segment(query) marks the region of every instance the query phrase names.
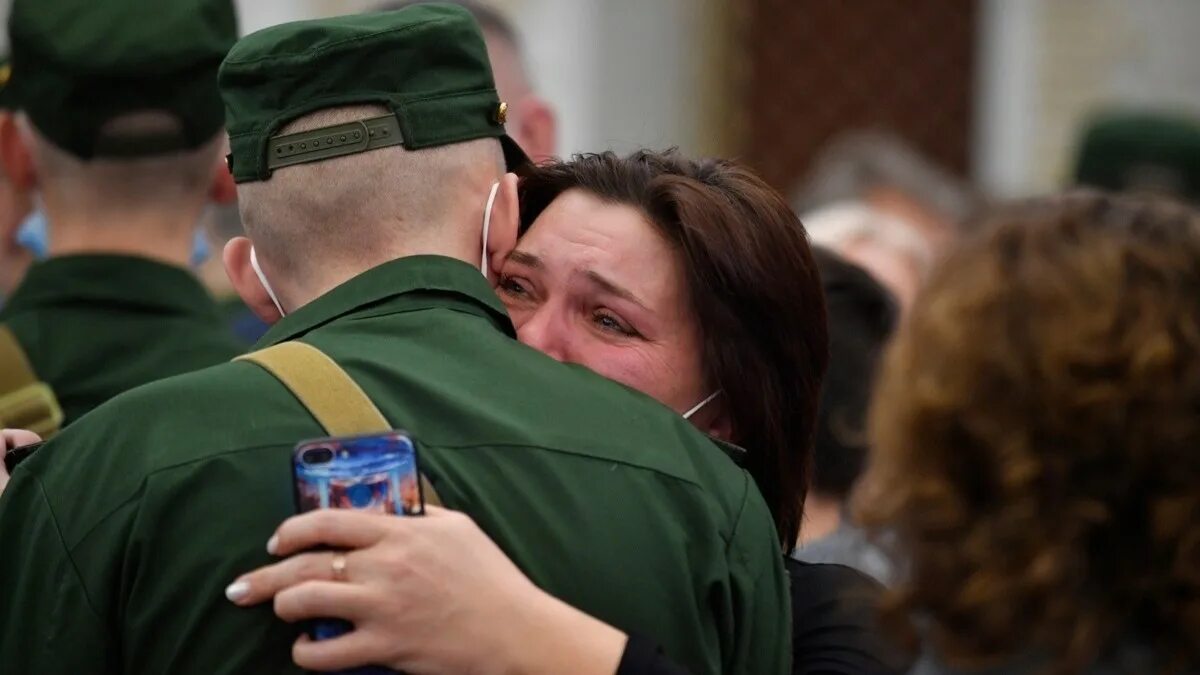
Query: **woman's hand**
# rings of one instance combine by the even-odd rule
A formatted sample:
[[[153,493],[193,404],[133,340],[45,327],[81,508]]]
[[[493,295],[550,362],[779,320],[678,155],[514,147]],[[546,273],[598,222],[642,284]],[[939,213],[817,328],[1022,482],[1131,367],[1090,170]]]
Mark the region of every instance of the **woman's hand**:
[[[14,429],[3,429],[0,433],[0,494],[2,494],[10,478],[3,460],[8,450],[39,442],[42,440],[38,435],[30,431]]]
[[[570,607],[538,589],[465,514],[427,506],[427,516],[405,518],[344,510],[316,511],[286,520],[267,544],[269,553],[285,556],[317,546],[330,546],[347,552],[304,552],[243,576],[228,587],[227,595],[237,605],[248,606],[273,598],[276,615],[290,622],[316,618],[340,618],[354,623],[354,630],[337,638],[315,642],[303,637],[294,645],[293,658],[300,667],[317,670],[335,670],[367,665],[383,665],[415,674],[443,672],[500,673],[615,673],[626,643],[625,634]],[[335,574],[335,560],[344,566]]]

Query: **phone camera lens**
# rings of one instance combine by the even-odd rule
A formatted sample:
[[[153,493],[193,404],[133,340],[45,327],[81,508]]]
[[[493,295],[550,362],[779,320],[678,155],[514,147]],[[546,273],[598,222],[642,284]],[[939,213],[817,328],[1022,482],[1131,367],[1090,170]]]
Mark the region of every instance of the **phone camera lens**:
[[[331,462],[333,459],[333,450],[327,447],[320,447],[311,449],[305,451],[302,456],[302,461],[307,464],[322,464]]]

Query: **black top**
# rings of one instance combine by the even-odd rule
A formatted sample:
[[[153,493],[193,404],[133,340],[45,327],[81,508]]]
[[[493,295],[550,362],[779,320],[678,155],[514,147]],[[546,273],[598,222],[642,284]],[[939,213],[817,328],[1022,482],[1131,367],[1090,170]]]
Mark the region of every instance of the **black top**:
[[[906,673],[910,664],[899,651],[890,646],[879,631],[876,620],[876,607],[883,590],[880,585],[868,577],[848,567],[834,564],[806,563],[787,558],[785,562],[791,582],[793,625],[793,675],[884,675]],[[637,635],[631,635],[616,675],[686,675],[687,671],[672,662],[651,642]]]

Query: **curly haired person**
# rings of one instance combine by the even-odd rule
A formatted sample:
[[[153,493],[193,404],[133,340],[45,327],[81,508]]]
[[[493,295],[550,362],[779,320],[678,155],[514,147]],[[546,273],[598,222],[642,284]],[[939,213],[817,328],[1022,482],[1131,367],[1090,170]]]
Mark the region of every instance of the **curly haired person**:
[[[1200,662],[1200,214],[1164,202],[1086,192],[1028,202],[993,214],[981,232],[936,272],[885,359],[872,415],[873,455],[856,501],[866,523],[893,536],[902,559],[901,579],[886,609],[894,619],[909,620],[925,653],[916,673],[1192,673]]]

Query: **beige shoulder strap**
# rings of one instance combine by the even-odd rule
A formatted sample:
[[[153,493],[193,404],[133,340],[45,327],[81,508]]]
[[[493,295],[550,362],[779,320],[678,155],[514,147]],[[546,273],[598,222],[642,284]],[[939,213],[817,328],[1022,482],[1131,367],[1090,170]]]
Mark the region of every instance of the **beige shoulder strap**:
[[[392,426],[373,402],[355,381],[332,359],[319,349],[306,343],[292,341],[281,343],[234,359],[255,363],[269,372],[287,387],[313,416],[330,436],[347,436],[382,433],[392,430]],[[426,504],[441,506],[441,499],[423,474],[421,480]]]
[[[44,438],[49,438],[59,430],[63,421],[63,413],[55,395],[48,385],[38,380],[26,355],[10,329],[0,324],[0,427],[26,429],[37,433]]]

